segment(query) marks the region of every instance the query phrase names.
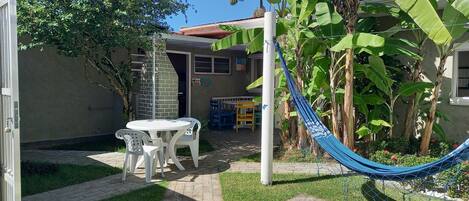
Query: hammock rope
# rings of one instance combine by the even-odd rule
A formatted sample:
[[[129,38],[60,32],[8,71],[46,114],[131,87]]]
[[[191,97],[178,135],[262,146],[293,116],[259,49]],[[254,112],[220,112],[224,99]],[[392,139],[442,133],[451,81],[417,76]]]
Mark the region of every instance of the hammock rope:
[[[403,181],[422,178],[436,174],[457,165],[462,162],[469,159],[469,139],[451,152],[438,160],[426,164],[410,167],[402,167],[385,165],[367,159],[355,153],[340,142],[321,121],[320,119],[304,96],[300,93],[288,68],[279,43],[275,41],[275,46],[278,53],[282,69],[283,69],[293,102],[300,116],[308,130],[311,136],[327,153],[342,165],[353,171],[371,178],[376,179],[399,181]]]

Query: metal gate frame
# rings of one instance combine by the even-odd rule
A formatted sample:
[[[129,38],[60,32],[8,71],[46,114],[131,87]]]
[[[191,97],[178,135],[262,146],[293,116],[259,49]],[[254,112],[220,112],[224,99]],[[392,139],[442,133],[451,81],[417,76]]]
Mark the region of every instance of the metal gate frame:
[[[1,119],[0,124],[0,184],[0,197],[2,201],[21,201],[21,195],[20,143],[19,120],[19,91],[18,84],[17,27],[16,0],[0,0],[0,66],[1,74],[0,79],[1,83],[0,110]]]

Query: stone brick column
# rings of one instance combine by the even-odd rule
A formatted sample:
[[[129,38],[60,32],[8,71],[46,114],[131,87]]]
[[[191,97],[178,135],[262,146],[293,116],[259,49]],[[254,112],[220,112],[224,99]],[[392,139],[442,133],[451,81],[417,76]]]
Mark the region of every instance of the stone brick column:
[[[178,117],[178,76],[167,55],[166,54],[166,44],[164,40],[156,40],[157,42],[153,45],[156,51],[153,57],[153,51],[147,51],[146,67],[146,71],[141,74],[139,91],[136,99],[137,104],[136,115],[137,119],[152,119],[153,105],[155,105],[155,118],[173,119]],[[153,71],[155,74],[155,84],[156,92],[155,102],[153,102]],[[155,71],[152,69],[156,66]]]

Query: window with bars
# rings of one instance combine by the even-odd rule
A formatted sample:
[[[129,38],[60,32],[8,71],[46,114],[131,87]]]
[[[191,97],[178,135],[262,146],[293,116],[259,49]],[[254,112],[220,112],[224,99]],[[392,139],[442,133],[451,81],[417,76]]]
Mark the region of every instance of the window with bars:
[[[469,97],[469,51],[457,51],[458,57],[458,66],[456,66],[458,73],[457,81],[458,83],[457,97]]]
[[[463,44],[456,44],[455,46],[457,47],[454,53],[453,64],[452,95],[451,103],[458,105],[469,105],[469,43],[465,43]]]
[[[227,75],[231,73],[231,62],[230,58],[226,57],[208,56],[196,55],[194,59],[194,70],[195,74],[223,74]]]

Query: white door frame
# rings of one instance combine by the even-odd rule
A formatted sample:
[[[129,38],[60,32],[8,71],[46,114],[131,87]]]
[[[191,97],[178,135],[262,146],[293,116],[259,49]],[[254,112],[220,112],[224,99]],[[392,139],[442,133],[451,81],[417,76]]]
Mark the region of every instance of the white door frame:
[[[187,79],[186,82],[187,87],[186,88],[186,99],[187,103],[186,104],[187,116],[191,117],[191,107],[192,101],[191,103],[191,98],[192,74],[191,65],[192,67],[192,53],[190,52],[182,51],[170,50],[166,50],[166,53],[181,54],[183,54],[187,56],[187,60],[188,60],[187,64],[186,73],[187,73],[186,78]]]
[[[0,63],[1,79],[0,113],[1,117],[0,138],[0,190],[0,197],[2,201],[17,201],[21,200],[20,149],[19,114],[18,61],[17,50],[17,31],[16,0],[0,0]]]

